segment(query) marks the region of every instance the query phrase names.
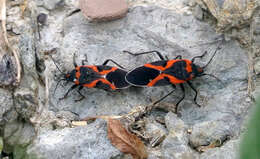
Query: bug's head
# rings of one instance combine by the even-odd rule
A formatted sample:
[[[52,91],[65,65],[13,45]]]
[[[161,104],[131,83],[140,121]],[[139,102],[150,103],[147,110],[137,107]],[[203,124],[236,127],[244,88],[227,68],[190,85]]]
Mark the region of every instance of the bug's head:
[[[209,65],[216,54],[218,50],[222,49],[218,46],[214,53],[210,59],[207,63],[206,65],[202,66],[202,67],[193,63],[196,58],[201,58],[207,53],[206,51],[203,55],[194,57],[191,61],[192,61],[192,72],[194,77],[208,76],[212,77],[216,79],[224,85],[222,81],[218,78],[215,76],[211,74],[205,73],[205,70],[207,67]]]
[[[195,64],[192,64],[192,72],[194,77],[199,77],[203,75],[204,73],[204,68]]]
[[[74,82],[74,81],[76,74],[76,70],[74,69],[73,71],[66,73],[62,72],[60,68],[58,66],[55,61],[52,57],[53,56],[48,56],[51,58],[59,72],[62,74],[58,75],[58,80],[56,86],[54,90],[54,95],[58,86],[62,81],[66,81],[67,83],[70,82]]]
[[[76,70],[75,69],[73,70],[72,71],[65,74],[64,73],[64,77],[63,77],[65,81],[72,82],[74,82],[76,78]]]

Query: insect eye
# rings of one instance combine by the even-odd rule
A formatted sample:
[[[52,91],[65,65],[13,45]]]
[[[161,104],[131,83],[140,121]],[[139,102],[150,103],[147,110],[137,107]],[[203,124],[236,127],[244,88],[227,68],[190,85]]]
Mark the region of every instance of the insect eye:
[[[203,69],[202,68],[198,68],[198,72],[203,72]]]

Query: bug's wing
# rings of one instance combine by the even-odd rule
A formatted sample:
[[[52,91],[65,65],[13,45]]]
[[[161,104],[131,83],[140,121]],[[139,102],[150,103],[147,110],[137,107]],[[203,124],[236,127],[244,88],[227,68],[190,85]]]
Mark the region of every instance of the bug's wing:
[[[122,89],[126,88],[130,86],[130,84],[126,82],[125,77],[127,73],[125,70],[119,69],[117,68],[116,70],[107,74],[106,77],[107,80],[115,85],[117,89]]]
[[[162,77],[160,71],[156,69],[143,66],[136,68],[128,73],[127,73],[126,77],[126,81],[130,83],[131,85],[144,87],[147,86],[163,86],[168,85],[170,84],[167,78]],[[160,78],[161,77],[163,78]]]

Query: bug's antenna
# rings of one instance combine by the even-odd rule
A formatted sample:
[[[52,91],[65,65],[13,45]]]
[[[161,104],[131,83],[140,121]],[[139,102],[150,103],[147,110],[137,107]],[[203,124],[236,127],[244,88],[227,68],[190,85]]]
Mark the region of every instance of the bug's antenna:
[[[203,76],[209,76],[214,78],[220,82],[221,84],[225,86],[225,84],[221,81],[223,80],[221,80],[217,77],[215,75],[203,73],[204,74],[200,75],[200,77]]]
[[[216,49],[214,53],[206,65],[202,67],[204,69],[210,64],[215,55],[216,55],[217,51],[221,49],[220,46],[220,44]]]
[[[60,79],[57,83],[54,90],[54,95],[56,91],[56,90],[58,86],[61,81],[66,80],[64,79]]]
[[[52,60],[59,71],[60,72],[63,74],[66,74],[62,72],[56,63],[52,56],[49,56]]]

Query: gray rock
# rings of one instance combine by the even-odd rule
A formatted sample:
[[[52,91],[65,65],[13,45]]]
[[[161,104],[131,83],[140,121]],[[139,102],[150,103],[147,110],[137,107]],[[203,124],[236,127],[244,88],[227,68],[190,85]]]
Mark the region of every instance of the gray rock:
[[[187,127],[183,121],[177,117],[177,115],[171,112],[166,115],[165,120],[166,126],[169,132],[168,136],[167,136],[162,145],[162,153],[164,157],[165,158],[170,159],[171,158],[175,159],[181,158],[185,158],[190,159],[199,157],[197,156],[199,155],[193,152],[193,151],[188,144]]]
[[[49,10],[53,10],[59,6],[63,3],[64,3],[64,0],[44,0],[43,3],[44,7]]]
[[[169,131],[173,131],[179,133],[183,133],[187,132],[188,127],[189,126],[185,125],[184,121],[183,121],[178,117],[177,116],[177,115],[171,112],[169,112],[165,117],[165,122],[166,126]]]
[[[238,139],[234,139],[236,140],[232,140],[227,143],[225,143],[222,147],[218,148],[210,149],[207,151],[201,154],[200,159],[231,159],[237,159],[240,157],[238,156],[239,146],[240,140]]]
[[[193,15],[199,20],[203,20],[203,12],[200,6],[198,5],[196,5],[193,10]]]
[[[3,135],[4,141],[4,152],[9,153],[13,152],[14,154],[14,158],[23,158],[21,157],[25,155],[26,148],[31,142],[35,136],[36,134],[34,129],[32,125],[21,121],[16,120],[16,121],[9,122],[9,123],[5,125],[4,130],[4,137]]]
[[[150,118],[146,120],[145,124],[145,128],[146,134],[149,138],[150,143],[151,147],[155,147],[161,144],[165,138],[168,132],[167,131],[164,126],[153,120],[153,119]]]
[[[82,127],[71,128],[67,128],[60,130],[52,131],[48,131],[38,136],[34,143],[29,147],[27,151],[27,155],[28,159],[33,159],[37,158],[46,159],[61,159],[59,158],[68,159],[77,159],[81,158],[98,159],[103,159],[114,158],[121,155],[120,151],[113,147],[107,137],[107,131],[105,122],[101,120],[98,120],[93,123],[89,125]]]
[[[260,57],[259,57],[255,59],[254,69],[256,73],[256,74],[260,74]]]
[[[107,57],[115,60],[130,70],[147,62],[158,60],[156,56],[151,55],[143,56],[136,58],[122,53],[122,50],[128,50],[134,52],[153,50],[160,50],[162,54],[172,58],[180,54],[189,59],[208,50],[209,54],[204,59],[196,61],[199,65],[206,64],[216,47],[216,43],[201,45],[198,44],[211,42],[220,38],[208,24],[198,21],[192,16],[186,16],[165,9],[154,7],[137,7],[131,9],[127,17],[123,19],[113,22],[96,24],[87,22],[81,14],[75,14],[64,19],[64,29],[62,33],[51,34],[50,30],[55,31],[51,26],[59,26],[60,20],[50,21],[53,24],[42,30],[43,35],[49,35],[41,37],[46,47],[55,45],[60,46],[57,54],[53,55],[54,59],[63,70],[69,71],[73,69],[72,59],[74,53],[76,53],[76,59],[78,63],[87,56],[88,64],[101,64]],[[167,128],[171,129],[175,134],[170,133],[163,142],[162,147],[162,155],[171,157],[172,153],[175,157],[186,156],[196,157],[197,155],[188,145],[189,140],[187,136],[186,125],[195,126],[202,122],[216,122],[220,120],[220,126],[225,123],[222,120],[232,119],[232,125],[237,124],[236,130],[232,131],[231,136],[237,136],[240,132],[240,126],[249,107],[250,103],[247,99],[247,94],[246,90],[247,84],[247,59],[245,53],[236,42],[230,41],[221,45],[221,49],[206,70],[206,72],[213,74],[220,78],[226,84],[224,86],[213,78],[205,77],[194,80],[194,84],[198,90],[198,103],[202,105],[201,109],[193,103],[194,93],[186,86],[186,98],[180,105],[181,120],[174,115],[167,115]],[[114,115],[128,113],[134,106],[150,103],[151,99],[157,99],[161,97],[172,89],[171,87],[141,88],[132,88],[115,92],[108,92],[98,89],[89,89],[85,88],[82,92],[87,98],[79,102],[73,102],[79,97],[76,91],[71,92],[67,99],[60,101],[57,99],[63,96],[71,85],[67,85],[64,87],[59,86],[54,96],[53,93],[56,83],[53,79],[54,74],[50,74],[51,83],[50,96],[50,110],[54,111],[67,110],[78,113],[81,117],[99,115]],[[181,96],[181,92],[178,88],[175,93],[162,102],[176,103]],[[51,60],[48,65],[50,72],[56,68]],[[56,40],[53,45],[53,40],[49,39],[52,36],[56,36]],[[208,135],[209,138],[213,138],[214,133]],[[178,125],[183,125],[183,128],[178,128]],[[231,126],[227,126],[228,131]],[[224,134],[221,132],[220,137]],[[179,152],[174,154],[171,152]]]
[[[38,103],[38,99],[35,96],[34,92],[28,89],[24,88],[25,89],[20,89],[15,92],[14,97],[14,102],[16,110],[22,118],[23,118],[29,121],[37,112]]]
[[[151,50],[159,50],[165,55],[172,58],[180,54],[189,59],[193,56],[200,54],[207,49],[203,45],[197,46],[197,40],[201,43],[212,41],[219,36],[205,23],[196,21],[193,16],[185,16],[162,9],[150,7],[146,8],[137,7],[130,10],[128,18],[109,23],[95,24],[89,23],[79,14],[65,19],[64,24],[64,36],[60,52],[55,58],[57,61],[61,61],[61,63],[68,71],[72,69],[72,54],[75,53],[78,55],[77,61],[81,61],[86,54],[89,64],[100,64],[108,57],[127,67],[130,70],[135,67],[151,61],[158,60],[157,56],[142,56],[137,58],[121,53],[123,49],[136,52]],[[106,92],[102,90],[94,89],[83,89],[83,93],[88,97],[80,102],[76,103],[72,100],[79,98],[76,92],[72,92],[68,98],[58,103],[57,98],[63,96],[65,91],[71,86],[67,86],[63,88],[58,86],[55,96],[51,96],[50,99],[52,104],[51,109],[56,110],[64,109],[73,111],[83,116],[90,116],[96,114],[118,114],[130,111],[131,107],[144,103],[148,104],[151,98],[157,97],[157,99],[161,97],[173,88],[167,87],[139,89],[132,88],[118,92]],[[228,85],[232,83],[232,88],[236,89],[238,85],[247,85],[244,81],[247,77],[247,66],[246,57],[243,50],[234,42],[230,42],[222,45],[222,48],[207,69],[207,72],[213,73],[219,77]],[[195,81],[199,93],[198,100],[205,98],[209,100],[218,93],[218,95],[233,92],[229,89],[224,89],[220,83],[213,79],[205,77]],[[206,109],[218,107],[204,107],[200,109],[191,102],[181,107],[183,113],[190,109],[193,114],[183,115],[183,118],[188,118],[204,114],[200,112]],[[175,94],[163,101],[174,103],[180,98],[181,90],[176,90]],[[186,101],[192,101],[193,92],[187,90]],[[211,55],[216,47],[211,44],[209,52]],[[205,64],[211,56],[208,56],[201,62]],[[228,99],[222,102],[224,107],[227,105]],[[198,28],[203,28],[203,32],[197,32]],[[241,98],[241,96],[236,96],[234,102]],[[53,81],[52,93],[56,82]],[[197,48],[188,48],[196,44]],[[146,12],[149,16],[142,17]],[[192,28],[187,28],[182,26],[192,26]],[[186,43],[188,37],[191,43]],[[237,52],[233,55],[229,52]],[[56,67],[52,66],[53,70]],[[236,85],[233,84],[237,81]]]
[[[189,146],[187,140],[182,134],[175,134],[173,131],[169,133],[169,134],[164,141],[162,145],[161,151],[162,153],[163,158],[168,159],[177,159],[181,158],[186,159],[196,159],[198,158],[198,154],[193,151]]]
[[[0,86],[9,86],[13,84],[16,80],[16,69],[15,62],[14,58],[13,58],[7,54],[3,53],[5,54],[0,58]]]
[[[153,6],[131,8],[126,18],[108,23],[89,23],[80,12],[67,16],[72,7],[66,6],[59,10],[53,4],[61,1],[54,1],[47,5],[48,1],[44,1],[45,8],[50,9],[49,13],[41,7],[32,8],[36,6],[41,6],[39,1],[30,1],[29,6],[30,12],[26,12],[24,21],[13,20],[14,25],[20,32],[18,49],[23,67],[23,77],[20,87],[14,91],[15,98],[14,102],[19,115],[27,122],[38,114],[41,107],[45,105],[40,122],[39,137],[27,148],[29,140],[23,137],[23,142],[17,138],[18,134],[23,134],[33,128],[28,126],[20,132],[20,123],[13,123],[6,127],[7,152],[27,152],[26,158],[86,158],[91,154],[90,158],[120,158],[122,154],[110,144],[106,136],[106,130],[103,122],[99,121],[84,127],[59,129],[69,126],[69,120],[74,119],[73,115],[59,112],[65,111],[77,113],[82,117],[100,115],[112,115],[125,114],[138,105],[145,105],[150,104],[151,100],[158,99],[172,90],[171,86],[148,88],[131,88],[124,90],[112,92],[108,92],[98,89],[91,89],[83,88],[82,93],[87,97],[78,103],[73,101],[79,97],[76,91],[72,91],[67,99],[61,101],[57,100],[71,87],[72,83],[67,85],[63,83],[54,91],[57,82],[55,76],[61,74],[50,59],[44,59],[42,55],[44,51],[57,47],[57,53],[51,55],[64,73],[73,70],[73,54],[76,53],[76,59],[78,63],[87,57],[88,64],[100,64],[109,57],[130,70],[145,63],[158,60],[157,56],[153,55],[134,57],[122,53],[122,50],[137,52],[152,50],[157,50],[172,59],[179,54],[188,59],[201,54],[207,50],[209,54],[201,60],[196,60],[196,64],[203,66],[207,63],[218,44],[213,42],[221,38],[209,24],[197,20],[191,15],[184,13],[190,8],[185,8],[183,13],[179,5],[174,5],[175,1],[171,1],[172,6],[171,10]],[[215,140],[215,136],[222,138],[230,135],[232,139],[219,148],[209,150],[212,154],[224,152],[224,148],[232,150],[225,146],[240,134],[240,128],[248,112],[251,102],[247,95],[247,57],[244,50],[231,38],[228,42],[223,43],[220,50],[206,70],[207,73],[214,74],[222,80],[225,86],[213,78],[203,77],[192,80],[198,92],[197,102],[201,105],[200,109],[193,101],[194,93],[190,88],[185,86],[186,94],[185,100],[179,106],[180,120],[174,113],[169,113],[165,119],[169,133],[161,145],[151,150],[151,157],[178,158],[197,158],[202,156],[190,147],[189,143],[191,140],[195,147]],[[41,30],[42,39],[37,42],[36,35],[32,28],[36,26],[32,20],[36,20],[38,8],[40,12],[48,14],[48,22]],[[46,67],[41,77],[41,83],[36,68],[35,46],[37,49],[37,53],[44,62]],[[179,88],[162,102],[174,104],[179,100],[182,95]],[[45,78],[49,79],[49,103],[45,103],[45,87],[44,82]],[[147,127],[148,132],[163,128],[157,123]],[[187,130],[190,126],[194,128],[191,132],[195,137],[189,141]],[[16,128],[19,132],[13,140],[9,137],[12,132],[16,132]],[[197,137],[201,132],[205,132],[208,127],[208,133],[201,137]],[[233,153],[227,154],[226,158],[234,158]],[[15,138],[21,146],[15,147]],[[23,22],[28,22],[22,27],[17,24]],[[213,123],[203,127],[204,123]],[[69,4],[69,0],[64,3]],[[31,17],[26,16],[31,13]],[[181,4],[181,0],[177,4]]]
[[[1,105],[0,110],[0,121],[1,125],[5,123],[7,119],[6,120],[6,115],[10,112],[13,107],[13,100],[11,92],[7,90],[0,88],[0,101]]]
[[[232,28],[240,28],[245,25],[250,23],[250,19],[260,4],[259,2],[256,2],[248,3],[248,1],[242,0],[235,0],[231,1],[225,0],[213,0],[209,1],[205,0],[197,0],[199,1],[195,1],[202,7],[208,10],[217,20],[217,25],[218,29],[224,30],[228,30]],[[206,8],[204,7],[207,6]]]
[[[190,134],[189,141],[190,145],[195,148],[199,148],[201,146],[205,146],[215,143],[219,146],[220,146],[227,140],[232,136],[234,136],[234,132],[237,128],[231,120],[229,118],[228,123],[227,122],[219,121],[212,121],[200,123],[193,126],[191,136]]]

